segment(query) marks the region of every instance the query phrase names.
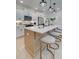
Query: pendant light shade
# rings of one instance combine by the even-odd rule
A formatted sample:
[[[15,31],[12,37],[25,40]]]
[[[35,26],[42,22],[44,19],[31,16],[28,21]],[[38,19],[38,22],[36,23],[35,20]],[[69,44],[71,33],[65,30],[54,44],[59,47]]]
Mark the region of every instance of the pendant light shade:
[[[48,10],[50,11],[48,12],[52,12],[53,10],[54,9],[50,6]]]
[[[50,12],[54,13],[53,12],[55,13],[56,12],[56,8],[55,10],[56,6],[56,3],[54,1],[53,6],[52,8],[51,4],[51,0],[50,1],[49,13]]]
[[[53,5],[56,5],[56,3],[53,3]]]
[[[51,0],[50,1],[50,5],[48,10],[50,11],[48,12],[52,12],[53,10],[52,6],[51,5]]]
[[[53,12],[56,12],[56,3],[54,1],[53,6],[54,9]]]
[[[52,5],[52,0],[50,0],[50,3],[48,4],[50,4],[48,8],[48,10],[50,13],[54,13],[52,12],[56,13],[56,5],[55,1]],[[47,4],[46,0],[41,0],[40,5],[43,7],[47,6]]]
[[[40,3],[41,6],[44,7],[48,4],[47,3],[45,0],[42,0]]]

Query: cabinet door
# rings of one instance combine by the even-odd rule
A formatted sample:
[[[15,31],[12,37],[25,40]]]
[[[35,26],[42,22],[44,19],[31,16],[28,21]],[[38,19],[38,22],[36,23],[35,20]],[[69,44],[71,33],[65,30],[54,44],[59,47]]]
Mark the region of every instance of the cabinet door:
[[[33,32],[28,30],[24,30],[25,36],[25,47],[29,49],[31,53],[34,53],[33,41],[34,37],[34,33]]]
[[[24,35],[24,25],[17,25],[16,28],[16,37],[19,37]]]
[[[23,10],[19,9],[16,9],[16,20],[23,20],[24,18]]]

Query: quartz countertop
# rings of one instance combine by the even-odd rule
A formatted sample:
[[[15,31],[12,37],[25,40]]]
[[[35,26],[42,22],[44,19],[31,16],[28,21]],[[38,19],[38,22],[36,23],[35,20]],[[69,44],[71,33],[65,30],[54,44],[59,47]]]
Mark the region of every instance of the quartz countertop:
[[[37,32],[42,34],[52,30],[56,28],[58,26],[54,25],[49,25],[51,26],[47,26],[45,27],[39,28],[39,26],[27,27],[25,27],[23,28],[31,31]]]

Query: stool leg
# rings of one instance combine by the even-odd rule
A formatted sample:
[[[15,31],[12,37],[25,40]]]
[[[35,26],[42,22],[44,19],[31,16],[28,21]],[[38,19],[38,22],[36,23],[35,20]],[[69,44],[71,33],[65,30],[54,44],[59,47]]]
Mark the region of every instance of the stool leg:
[[[55,57],[54,53],[50,50],[49,49],[49,44],[47,44],[47,50],[53,55],[53,59],[55,59]]]
[[[40,59],[42,59],[42,45],[40,41]]]

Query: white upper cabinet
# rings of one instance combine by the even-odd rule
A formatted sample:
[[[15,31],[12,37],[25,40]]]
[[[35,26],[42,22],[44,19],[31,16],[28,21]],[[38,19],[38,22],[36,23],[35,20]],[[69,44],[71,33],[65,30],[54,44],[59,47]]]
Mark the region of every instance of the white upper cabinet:
[[[24,17],[23,10],[19,9],[16,9],[16,20],[23,20]]]

